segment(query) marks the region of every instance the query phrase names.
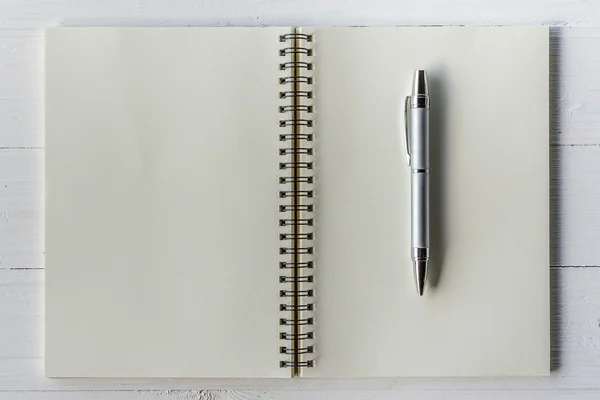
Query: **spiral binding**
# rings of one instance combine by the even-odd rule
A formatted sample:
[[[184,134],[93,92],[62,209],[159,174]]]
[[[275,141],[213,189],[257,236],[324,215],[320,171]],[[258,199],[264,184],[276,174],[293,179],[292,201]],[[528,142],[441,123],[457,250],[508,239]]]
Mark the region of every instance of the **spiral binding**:
[[[285,287],[278,292],[281,299],[280,310],[285,315],[279,319],[279,324],[286,329],[281,332],[279,337],[283,342],[279,353],[287,357],[279,363],[282,368],[292,368],[292,376],[301,375],[302,368],[313,368],[314,336],[312,328],[314,321],[312,314],[314,307],[312,300],[314,293],[312,285],[314,281],[313,269],[314,239],[312,228],[314,224],[313,186],[314,178],[311,173],[314,167],[312,162],[314,133],[313,108],[313,90],[312,35],[302,33],[300,29],[294,29],[291,33],[280,35],[278,40],[283,44],[278,54],[286,59],[278,65],[283,74],[278,81],[282,87],[279,93],[280,102],[279,111],[282,117],[279,121],[279,127],[284,130],[279,136],[281,147],[278,154],[282,157],[279,167],[281,174],[279,182],[282,187],[278,194],[281,200],[279,225],[283,230],[278,238],[282,241],[279,251],[281,258],[279,265],[281,275],[278,280]]]

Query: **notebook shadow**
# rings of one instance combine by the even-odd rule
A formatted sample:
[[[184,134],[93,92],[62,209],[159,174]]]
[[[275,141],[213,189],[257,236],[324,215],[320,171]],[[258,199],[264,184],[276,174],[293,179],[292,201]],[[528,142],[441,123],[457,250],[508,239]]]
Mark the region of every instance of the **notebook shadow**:
[[[441,68],[428,70],[429,89],[431,98],[430,113],[430,167],[431,171],[430,178],[430,238],[431,254],[427,282],[433,289],[440,284],[443,270],[443,264],[447,238],[446,233],[444,207],[447,202],[447,193],[444,176],[446,161],[446,155],[445,151],[447,142],[446,122],[447,112],[447,89],[444,84],[445,80],[445,71]]]
[[[549,44],[550,50],[550,56],[549,60],[550,72],[549,92],[550,98],[550,151],[549,155],[550,165],[550,197],[549,201],[550,213],[550,307],[551,322],[550,343],[550,359],[551,371],[556,371],[561,367],[562,353],[562,343],[559,333],[559,329],[562,324],[562,317],[559,311],[561,300],[560,286],[561,268],[552,268],[551,265],[561,265],[561,223],[560,219],[561,201],[560,197],[561,187],[560,171],[561,161],[561,153],[558,148],[553,148],[551,144],[559,142],[561,120],[560,115],[560,106],[561,44],[561,29],[557,27],[551,27]]]

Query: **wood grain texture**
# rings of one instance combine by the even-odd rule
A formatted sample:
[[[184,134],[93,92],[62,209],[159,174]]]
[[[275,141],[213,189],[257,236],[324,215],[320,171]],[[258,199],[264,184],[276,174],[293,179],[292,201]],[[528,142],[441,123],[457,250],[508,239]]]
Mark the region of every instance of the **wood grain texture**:
[[[11,30],[0,32],[0,126],[2,130],[0,134],[0,149],[15,148],[29,149],[43,147],[43,31]],[[11,170],[3,170],[4,174]]]
[[[239,390],[223,391],[193,390],[121,391],[106,392],[88,391],[64,392],[60,391],[42,392],[19,392],[12,393],[10,399],[19,400],[157,400],[163,399],[176,400],[274,400],[278,399],[299,400],[309,399],[322,400],[338,398],[348,400],[446,400],[450,399],[459,400],[546,400],[550,398],[557,400],[597,400],[598,392],[594,390],[547,390],[523,391],[501,390],[494,391],[478,390],[392,390],[381,391],[359,390],[319,391],[320,390],[290,391],[276,390],[272,391],[256,390],[237,391]]]
[[[92,0],[63,0],[41,1],[1,0],[0,5],[2,26],[6,28],[18,29],[39,28],[58,25],[165,26],[209,25],[218,26],[241,25],[245,26],[276,25],[405,25],[428,24],[476,24],[483,25],[498,24],[517,25],[540,24],[566,26],[595,26],[600,20],[600,9],[595,1],[577,0],[506,0],[483,3],[477,0],[456,0],[449,2],[438,0],[407,0],[403,1],[385,0],[360,1],[282,0],[263,1],[259,0],[196,1],[184,0],[138,0],[134,1],[110,0],[99,2]]]
[[[368,2],[336,0],[234,0],[212,1],[169,0],[55,0],[45,1],[0,0],[0,27],[9,29],[0,31],[0,399],[81,399],[85,400],[160,399],[294,399],[299,398],[332,399],[534,399],[600,399],[600,267],[600,175],[600,2],[596,0],[505,0],[485,3],[475,0],[436,0],[414,1],[373,0]],[[43,378],[43,145],[43,28],[57,26],[166,26],[293,25],[410,25],[414,24],[466,24],[551,25],[551,145],[551,263],[558,268],[552,268],[552,375],[548,378],[526,379],[459,379],[287,380],[116,380],[82,379],[52,380]]]
[[[550,32],[550,44],[551,106],[552,122],[551,143],[555,144],[576,145],[597,145],[599,141],[598,129],[600,125],[600,81],[597,77],[600,70],[600,53],[596,50],[600,42],[600,28],[575,28],[567,27],[563,28],[553,27]]]

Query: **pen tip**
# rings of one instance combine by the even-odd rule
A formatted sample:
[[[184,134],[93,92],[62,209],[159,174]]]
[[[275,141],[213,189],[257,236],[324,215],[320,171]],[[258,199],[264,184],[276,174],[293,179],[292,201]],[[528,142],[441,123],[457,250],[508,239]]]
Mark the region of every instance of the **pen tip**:
[[[428,82],[427,75],[425,70],[416,70],[414,73],[413,82],[412,95],[419,95],[417,94],[425,95],[429,94]]]
[[[423,296],[426,278],[427,266],[427,260],[413,260],[415,282],[418,295]]]

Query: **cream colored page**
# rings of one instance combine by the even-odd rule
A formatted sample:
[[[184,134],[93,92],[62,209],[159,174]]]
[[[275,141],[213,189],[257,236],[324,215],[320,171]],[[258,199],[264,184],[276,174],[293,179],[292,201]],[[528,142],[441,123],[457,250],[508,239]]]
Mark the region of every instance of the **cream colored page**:
[[[278,91],[280,34],[290,32],[285,28],[230,28],[86,29],[49,29],[46,38],[46,191],[46,376],[57,377],[289,377],[289,370],[280,369],[279,339],[278,224]]]
[[[549,138],[548,35],[547,28],[453,28],[326,28],[314,30],[316,166],[317,220],[316,241],[316,299],[315,368],[305,370],[304,376],[323,377],[544,375],[549,373],[549,181],[548,142]],[[410,90],[413,70],[423,68],[429,73],[431,101],[431,168],[432,264],[424,298],[417,297],[410,258],[409,169],[405,162],[402,128],[403,100]]]

